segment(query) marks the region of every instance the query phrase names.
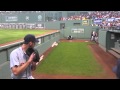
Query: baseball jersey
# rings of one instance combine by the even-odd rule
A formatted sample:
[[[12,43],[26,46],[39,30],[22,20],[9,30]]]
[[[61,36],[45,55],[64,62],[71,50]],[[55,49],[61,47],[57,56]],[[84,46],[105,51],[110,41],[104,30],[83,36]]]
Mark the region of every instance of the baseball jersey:
[[[22,47],[18,47],[20,48],[17,48],[10,53],[10,69],[16,65],[18,66],[22,64],[23,63],[24,63],[28,60],[29,56],[22,50]],[[20,75],[16,76],[12,73],[12,70],[11,73],[11,78],[14,79],[23,79],[21,78],[26,79],[30,76],[31,76],[31,65],[29,65],[24,72],[23,71]]]

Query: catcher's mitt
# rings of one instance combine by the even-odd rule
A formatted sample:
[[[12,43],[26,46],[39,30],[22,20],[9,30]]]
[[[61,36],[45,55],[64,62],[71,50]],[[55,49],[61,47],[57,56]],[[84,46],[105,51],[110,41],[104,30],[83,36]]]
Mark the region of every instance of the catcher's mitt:
[[[39,62],[40,56],[39,58],[39,53],[36,49],[30,48],[28,48],[26,52],[26,53],[29,57],[34,51],[35,55],[35,56],[33,60],[35,62]]]

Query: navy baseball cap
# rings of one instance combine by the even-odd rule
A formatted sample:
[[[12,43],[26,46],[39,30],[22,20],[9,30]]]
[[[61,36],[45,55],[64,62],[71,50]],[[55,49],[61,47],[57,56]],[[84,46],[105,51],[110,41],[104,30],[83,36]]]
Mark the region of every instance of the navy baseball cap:
[[[27,34],[24,38],[24,43],[27,44],[30,42],[36,43],[34,42],[39,42],[37,38],[34,38],[36,37],[32,34]]]

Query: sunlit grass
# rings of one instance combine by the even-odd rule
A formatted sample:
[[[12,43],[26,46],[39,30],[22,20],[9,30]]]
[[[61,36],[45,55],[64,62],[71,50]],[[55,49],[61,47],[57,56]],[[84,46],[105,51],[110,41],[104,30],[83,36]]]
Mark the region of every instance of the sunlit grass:
[[[20,39],[23,39],[26,34],[30,34],[39,35],[43,34],[51,30],[30,30],[24,29],[26,30],[11,29],[0,29],[0,44],[6,43],[9,42]]]
[[[101,66],[95,59],[92,53],[88,47],[89,41],[88,43],[84,42],[60,42],[58,46],[54,48],[50,54],[37,66],[37,70],[35,71],[36,73],[49,74],[54,74],[71,75],[79,75],[90,76],[94,76],[98,75],[103,72],[103,70]]]

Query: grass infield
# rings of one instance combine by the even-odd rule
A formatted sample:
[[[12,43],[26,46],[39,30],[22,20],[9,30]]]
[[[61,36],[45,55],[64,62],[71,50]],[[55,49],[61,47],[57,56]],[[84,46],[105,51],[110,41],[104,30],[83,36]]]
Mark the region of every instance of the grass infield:
[[[37,73],[46,74],[59,75],[57,74],[64,75],[79,75],[84,76],[82,75],[87,76],[94,76],[98,75],[104,71],[100,64],[98,63],[91,51],[88,47],[88,44],[90,44],[90,42],[60,42],[57,47],[54,48],[51,53],[49,53],[47,57],[44,58],[44,60],[42,60],[40,64],[39,63],[35,72]]]

